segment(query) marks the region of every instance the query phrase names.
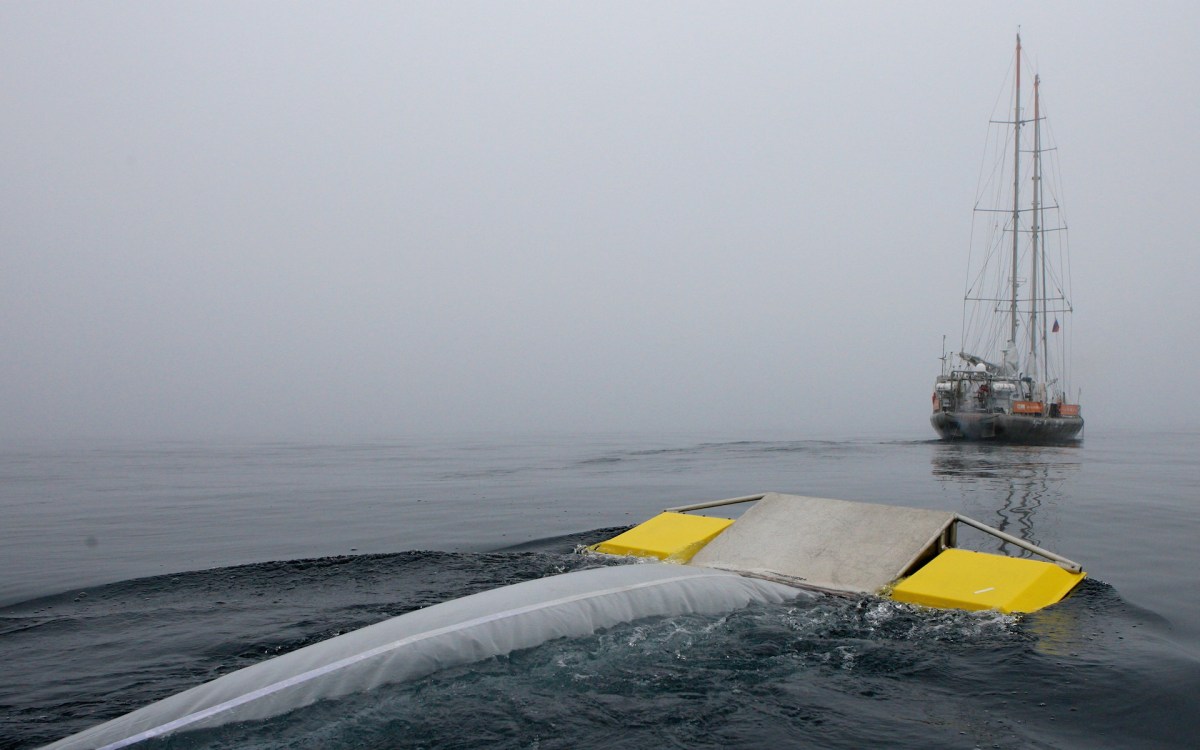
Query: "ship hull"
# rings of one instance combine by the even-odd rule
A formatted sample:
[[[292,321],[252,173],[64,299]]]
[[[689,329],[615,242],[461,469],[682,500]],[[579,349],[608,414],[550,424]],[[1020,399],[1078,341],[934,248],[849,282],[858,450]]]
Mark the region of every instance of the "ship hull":
[[[974,412],[939,411],[931,416],[931,424],[942,439],[1025,444],[1063,444],[1077,441],[1085,421],[1080,417],[1050,417]]]

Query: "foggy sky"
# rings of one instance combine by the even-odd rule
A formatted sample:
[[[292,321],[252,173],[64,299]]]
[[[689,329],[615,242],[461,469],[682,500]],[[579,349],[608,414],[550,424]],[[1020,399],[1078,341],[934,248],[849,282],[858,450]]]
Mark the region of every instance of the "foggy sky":
[[[384,436],[456,431],[761,430],[819,437],[892,431],[933,438],[926,416],[943,337],[957,344],[973,201],[989,118],[1008,71],[1016,27],[1042,75],[1042,96],[1058,141],[1074,275],[1074,380],[1091,430],[1195,425],[1200,409],[1185,387],[1197,365],[1200,145],[1200,11],[1191,3],[557,3],[5,2],[0,8],[0,437]]]

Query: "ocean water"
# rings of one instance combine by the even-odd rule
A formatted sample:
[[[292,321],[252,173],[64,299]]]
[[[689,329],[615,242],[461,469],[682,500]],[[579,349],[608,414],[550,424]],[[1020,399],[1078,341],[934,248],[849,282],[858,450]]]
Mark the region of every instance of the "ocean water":
[[[273,719],[185,733],[149,745],[185,748],[569,748],[587,744],[635,747],[1189,747],[1200,722],[1200,433],[1104,433],[1093,430],[1079,446],[1043,448],[945,444],[917,435],[830,440],[694,435],[481,436],[351,442],[5,443],[0,453],[0,748],[36,747],[252,663],[412,610],[490,588],[605,563],[575,552],[669,506],[769,490],[957,511],[1082,562],[1090,577],[1061,604],[1025,617],[926,610],[872,598],[820,597],[708,616],[649,619],[436,673],[426,678],[311,706]],[[1000,543],[962,531],[963,542],[989,551]]]

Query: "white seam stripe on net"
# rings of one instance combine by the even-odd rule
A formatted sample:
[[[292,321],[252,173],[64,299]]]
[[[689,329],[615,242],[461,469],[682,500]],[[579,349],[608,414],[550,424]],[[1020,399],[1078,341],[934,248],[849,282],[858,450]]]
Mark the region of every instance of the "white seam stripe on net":
[[[404,638],[302,673],[258,689],[110,744],[102,746],[97,750],[116,750],[169,732],[269,695],[409,644],[448,633],[558,605],[628,591],[662,585],[671,582],[699,577],[694,575],[679,575],[670,578],[610,588],[594,592],[573,595],[487,615]]]

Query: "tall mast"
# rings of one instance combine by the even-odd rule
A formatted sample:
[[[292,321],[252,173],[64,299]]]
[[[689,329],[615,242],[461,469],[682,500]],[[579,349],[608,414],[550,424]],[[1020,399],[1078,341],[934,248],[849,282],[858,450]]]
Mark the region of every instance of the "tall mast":
[[[1045,295],[1041,285],[1041,270],[1039,266],[1039,233],[1041,221],[1040,210],[1041,189],[1039,88],[1040,76],[1035,73],[1034,84],[1034,138],[1032,188],[1032,212],[1031,281],[1030,344],[1030,373],[1040,382],[1046,381],[1044,374],[1039,371],[1038,344],[1039,335],[1044,340],[1044,320],[1040,329],[1038,325],[1038,300]]]
[[[1041,323],[1041,345],[1043,369],[1043,381],[1049,381],[1051,376],[1050,367],[1050,351],[1048,347],[1047,337],[1050,320],[1048,312],[1049,293],[1047,267],[1047,257],[1045,237],[1044,233],[1039,235],[1040,241],[1040,281],[1042,310]],[[1038,147],[1036,152],[1038,176],[1039,219],[1042,227],[1045,227],[1044,215],[1045,203],[1041,164],[1040,127],[1040,114],[1035,125],[1037,136]],[[1037,88],[1040,77],[1035,77],[1035,102],[1040,100]]]
[[[1017,306],[1018,282],[1019,200],[1020,118],[1020,91],[1021,47],[1020,36],[1018,32],[1016,43],[1014,99],[1014,177],[1012,231],[1013,236],[1010,315],[1011,321],[1010,346],[1014,346],[1017,339],[1018,313]]]

